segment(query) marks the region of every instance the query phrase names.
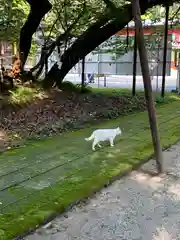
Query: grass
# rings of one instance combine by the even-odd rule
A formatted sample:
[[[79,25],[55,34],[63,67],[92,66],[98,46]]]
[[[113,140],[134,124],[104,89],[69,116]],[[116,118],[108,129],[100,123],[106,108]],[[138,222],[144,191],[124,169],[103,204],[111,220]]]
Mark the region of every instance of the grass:
[[[97,93],[102,93],[108,95],[122,96],[123,95],[128,96],[132,96],[132,91],[131,89],[123,88],[125,89],[121,88],[92,88],[92,92]],[[161,99],[160,92],[154,92],[154,95],[156,99],[160,99],[163,100],[164,98],[166,102],[166,99],[175,99],[177,98],[177,94],[176,93],[168,92],[165,93],[165,97]],[[143,95],[144,97],[144,91],[142,90],[136,90],[136,95],[140,96]]]
[[[132,97],[132,90],[130,89],[120,89],[114,88],[116,89],[110,88],[92,88],[92,92],[97,93],[101,93],[110,96],[127,96]],[[175,93],[170,92],[166,92],[164,98],[161,97],[159,92],[154,92],[154,99],[157,104],[164,104],[171,103],[177,101],[179,101],[179,96]],[[144,96],[144,91],[140,90],[137,90],[136,92],[136,96]]]
[[[115,120],[107,121],[102,124],[76,131],[64,133],[58,136],[52,137],[45,140],[35,142],[27,147],[11,150],[0,155],[0,239],[5,240],[9,240],[29,229],[35,227],[40,224],[51,215],[57,212],[61,212],[71,203],[82,198],[89,196],[93,190],[101,188],[108,181],[114,177],[134,167],[152,154],[153,150],[149,128],[147,112],[141,113],[123,117]],[[179,106],[180,102],[177,101],[170,104],[166,104],[158,106],[157,113],[162,143],[164,147],[175,142],[180,139],[180,130],[179,125],[180,115]],[[115,148],[105,147],[94,152],[91,149],[91,143],[84,140],[84,137],[89,136],[94,128],[104,127],[108,128],[120,125],[123,131],[123,135],[117,138]]]
[[[22,87],[18,87],[16,90],[10,91],[9,90],[10,96],[8,99],[8,102],[13,105],[23,105],[31,102],[37,99],[43,99],[45,97],[45,93],[42,89],[36,88],[25,87],[21,86]]]
[[[13,105],[17,105],[22,106],[26,104],[31,103],[37,100],[38,99],[42,99],[46,97],[47,97],[47,95],[43,89],[39,88],[33,88],[21,86],[16,89],[12,91],[9,91],[10,95],[9,97],[4,99],[4,101],[9,103]],[[84,93],[88,94],[93,93],[99,93],[104,94],[110,96],[132,96],[132,90],[130,89],[123,89],[103,88],[91,88],[87,86],[86,86],[84,90]],[[159,93],[154,93],[155,101],[158,103],[167,103],[172,102],[178,100],[177,94],[173,93],[167,92],[164,98],[161,98]],[[73,91],[79,93],[81,92],[81,86],[79,85],[74,85],[73,83],[66,81],[68,82],[63,82],[61,88],[66,91],[69,92]],[[135,92],[138,95],[144,95],[144,91],[139,90]]]
[[[41,88],[33,88],[21,86],[13,90],[9,90],[9,94],[4,96],[1,100],[0,105],[1,107],[9,105],[23,107],[23,106],[33,102],[35,102],[42,99],[47,98],[47,95],[45,91]]]

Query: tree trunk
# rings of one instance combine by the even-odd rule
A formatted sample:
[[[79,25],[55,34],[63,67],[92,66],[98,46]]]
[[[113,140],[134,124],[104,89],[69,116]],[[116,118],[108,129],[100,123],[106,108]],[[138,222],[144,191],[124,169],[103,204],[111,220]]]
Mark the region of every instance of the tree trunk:
[[[83,94],[85,83],[85,75],[86,77],[85,68],[85,57],[83,57],[82,62],[82,67],[81,80],[81,91]]]
[[[130,3],[119,8],[119,14],[113,21],[110,13],[109,16],[104,16],[100,19],[94,24],[76,40],[72,46],[62,55],[61,60],[62,64],[61,69],[57,69],[56,64],[51,68],[47,77],[46,82],[50,80],[50,82],[52,77],[56,77],[56,81],[62,81],[63,79],[70,70],[76,64],[85,56],[110,37],[126,26],[128,22],[132,20],[132,6]],[[156,5],[162,4],[166,1],[162,0],[140,0],[141,13],[144,14],[147,9]],[[173,0],[169,0],[170,3]]]
[[[40,23],[40,22],[44,16],[51,8],[52,7],[48,0],[26,0],[30,5],[30,11],[27,19],[24,25],[21,30],[20,35],[20,40],[18,52],[18,56],[14,62],[12,72],[12,76],[16,77],[17,79],[20,75],[21,71],[23,71],[24,66],[28,56],[31,46],[32,35],[34,34],[38,27]]]

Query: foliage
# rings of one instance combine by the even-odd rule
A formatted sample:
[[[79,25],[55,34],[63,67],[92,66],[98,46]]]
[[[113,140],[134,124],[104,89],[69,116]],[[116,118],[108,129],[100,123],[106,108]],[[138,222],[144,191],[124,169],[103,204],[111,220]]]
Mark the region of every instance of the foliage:
[[[64,81],[62,82],[58,85],[58,88],[63,91],[68,92],[81,93],[82,89],[82,88],[81,84],[73,84],[72,82],[68,81]],[[90,92],[88,93],[92,92],[92,88],[87,85],[85,85],[83,89],[83,93],[87,93]]]
[[[80,34],[87,29],[90,25],[91,24],[96,21],[101,14],[105,11],[105,4],[100,0],[96,1],[96,0],[87,1],[83,0],[78,0],[74,1],[70,0],[51,0],[52,5],[52,9],[47,15],[44,19],[40,28],[38,29],[42,32],[40,37],[43,41],[49,38],[53,39],[62,34],[66,31],[75,20],[78,20],[76,24],[69,34],[70,38],[71,39],[78,36]],[[80,18],[78,19],[78,15],[82,14]]]
[[[117,36],[113,36],[110,38],[105,42],[98,47],[93,51],[94,54],[99,53],[109,53],[116,54],[116,57],[119,57],[123,55],[129,51],[133,49],[134,41],[134,37],[128,37],[128,39],[127,41],[127,37]]]
[[[75,19],[78,17],[79,13],[83,11],[83,14],[71,32],[71,38],[76,37],[88,28],[93,22],[97,21],[100,16],[105,13],[107,14],[106,4],[101,0],[91,0],[87,2],[84,0],[78,0],[74,1],[70,0],[51,0],[53,7],[51,11],[47,15],[42,23],[40,28],[43,32],[41,37],[44,38],[50,37],[55,38],[56,36],[65,32]],[[13,0],[12,2],[8,0],[2,0],[2,3],[0,7],[0,24],[1,30],[0,35],[0,39],[10,40],[12,41],[18,39],[20,30],[27,16],[29,9],[29,5],[23,0]],[[146,13],[143,17],[143,19],[150,19],[154,21],[161,20],[159,19],[164,18],[165,12],[164,8],[161,6],[156,6]],[[174,4],[171,8],[170,17],[173,16],[174,12],[177,10],[178,4]],[[118,7],[126,3],[123,1],[116,1],[114,0],[113,3]],[[123,49],[126,42],[121,41],[120,45],[123,45]]]
[[[24,23],[27,17],[28,11],[29,11],[29,7],[24,0],[11,0],[13,1],[5,0],[1,0],[0,9],[0,27],[1,31],[0,32],[0,40],[4,40],[13,42],[15,41],[16,42],[19,38],[20,30]]]
[[[113,36],[97,48],[95,49],[97,50],[93,51],[94,54],[101,53],[109,53],[114,54],[114,60],[117,58],[119,58],[129,51],[133,51],[134,47],[134,36],[125,37],[121,36]],[[162,49],[163,39],[162,33],[158,34],[160,33],[157,32],[151,35],[145,35],[145,40],[148,51],[148,54],[151,59],[153,57],[157,58],[157,51],[158,47],[160,50]]]
[[[39,89],[26,87],[20,86],[22,87],[19,87],[15,90],[13,91],[9,91],[10,95],[9,99],[8,97],[8,102],[11,104],[15,105],[19,105],[21,106],[25,104],[27,104],[34,101],[38,99],[43,99],[45,96],[45,94],[42,89]]]
[[[157,104],[164,104],[171,103],[177,101],[178,101],[179,97],[175,95],[171,95],[162,97],[158,95],[158,97],[157,95],[155,100]]]
[[[95,51],[93,51],[94,54],[99,53],[109,53],[116,54],[117,58],[120,57],[129,51],[133,50],[134,46],[134,37],[132,36],[128,36],[128,28],[127,31],[127,35],[125,36],[113,36],[110,38],[105,42],[99,46],[97,47]],[[149,50],[149,53],[155,54],[155,51],[152,51],[159,47],[159,43],[162,46],[163,34],[162,26],[159,30],[156,26],[155,33],[154,31],[153,35],[145,36],[146,44]],[[165,18],[165,7],[161,6],[156,6],[149,10],[142,16],[142,20],[150,20],[152,24],[158,22],[162,22]],[[170,7],[169,19],[173,23],[171,24],[176,23],[177,19],[179,19],[180,17],[180,9],[178,13],[177,11],[180,6],[179,4],[175,3]]]
[[[33,36],[31,44],[31,48],[28,56],[33,57],[34,60],[34,56],[37,55],[38,47],[39,47],[36,41],[34,36]]]
[[[161,21],[159,20],[165,19],[165,13],[166,15],[165,8],[166,7],[159,5],[161,6],[156,6],[147,11],[142,17],[143,20],[148,19],[152,20],[154,22]],[[180,15],[180,11],[177,12],[177,10],[178,10],[180,6],[179,3],[173,3],[172,7],[171,5],[170,7],[169,16],[169,20],[175,20],[179,19]]]
[[[80,35],[92,25],[92,23],[97,22],[100,17],[110,15],[114,18],[111,11],[108,6],[101,0],[92,0],[88,1],[82,0],[78,0],[74,1],[70,0],[51,0],[53,7],[51,11],[47,14],[43,20],[39,29],[39,37],[41,41],[39,43],[41,46],[50,42],[49,40],[54,40],[61,37],[63,33],[65,36],[58,43],[60,47],[60,55],[70,47],[74,41],[76,41],[79,35]],[[8,0],[3,0],[3,4],[0,8],[0,25],[2,29],[0,35],[0,39],[3,39],[13,41],[18,41],[20,29],[24,22],[26,18],[28,13],[29,7],[23,0],[13,0],[12,3]],[[133,38],[129,37],[128,44],[126,40],[119,37],[114,37],[112,42],[112,38],[102,45],[95,51],[116,52],[118,56],[122,55],[133,48]],[[164,9],[161,5],[157,7],[152,9],[143,16],[144,19],[150,19],[156,21],[164,16]],[[130,1],[116,0],[111,1],[116,7],[120,7],[126,3],[130,3]],[[31,54],[33,55],[37,50],[37,46],[34,38],[32,42]],[[174,4],[171,11],[171,15],[176,10],[178,5]],[[106,49],[102,50],[103,45]],[[48,56],[53,52],[51,50]]]

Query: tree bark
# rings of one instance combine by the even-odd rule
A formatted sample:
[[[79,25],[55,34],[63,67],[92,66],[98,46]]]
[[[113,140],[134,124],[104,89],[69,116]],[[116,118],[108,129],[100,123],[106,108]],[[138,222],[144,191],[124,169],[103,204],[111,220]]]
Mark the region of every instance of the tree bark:
[[[30,5],[30,11],[27,19],[24,25],[21,30],[20,35],[20,42],[18,51],[18,55],[15,61],[14,62],[12,71],[12,75],[17,78],[23,70],[26,61],[31,47],[32,36],[35,32],[39,26],[40,22],[47,12],[51,9],[52,5],[50,4],[48,0],[26,0]]]
[[[82,60],[82,67],[81,80],[81,91],[83,94],[85,83],[85,75],[86,77],[85,68],[85,56]]]
[[[76,64],[85,56],[110,37],[126,26],[132,19],[132,4],[127,4],[119,8],[117,17],[117,12],[112,15],[116,15],[116,18],[110,14],[101,18],[94,24],[76,40],[72,46],[63,54],[61,60],[62,64],[61,69],[57,69],[56,63],[50,70],[46,80],[44,81],[49,81],[52,77],[56,77],[56,81],[62,81],[63,79],[70,70]],[[144,14],[148,8],[161,4],[165,2],[173,2],[173,0],[150,0],[152,1],[146,0],[140,0],[141,13]]]

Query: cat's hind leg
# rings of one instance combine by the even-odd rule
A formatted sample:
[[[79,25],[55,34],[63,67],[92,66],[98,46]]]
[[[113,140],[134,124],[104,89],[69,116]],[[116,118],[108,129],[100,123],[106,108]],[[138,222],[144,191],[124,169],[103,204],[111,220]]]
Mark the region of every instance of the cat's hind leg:
[[[95,147],[98,143],[97,139],[95,137],[92,145],[92,149],[94,152],[95,148]]]
[[[114,146],[114,138],[110,138],[109,140],[111,148],[112,147]]]

